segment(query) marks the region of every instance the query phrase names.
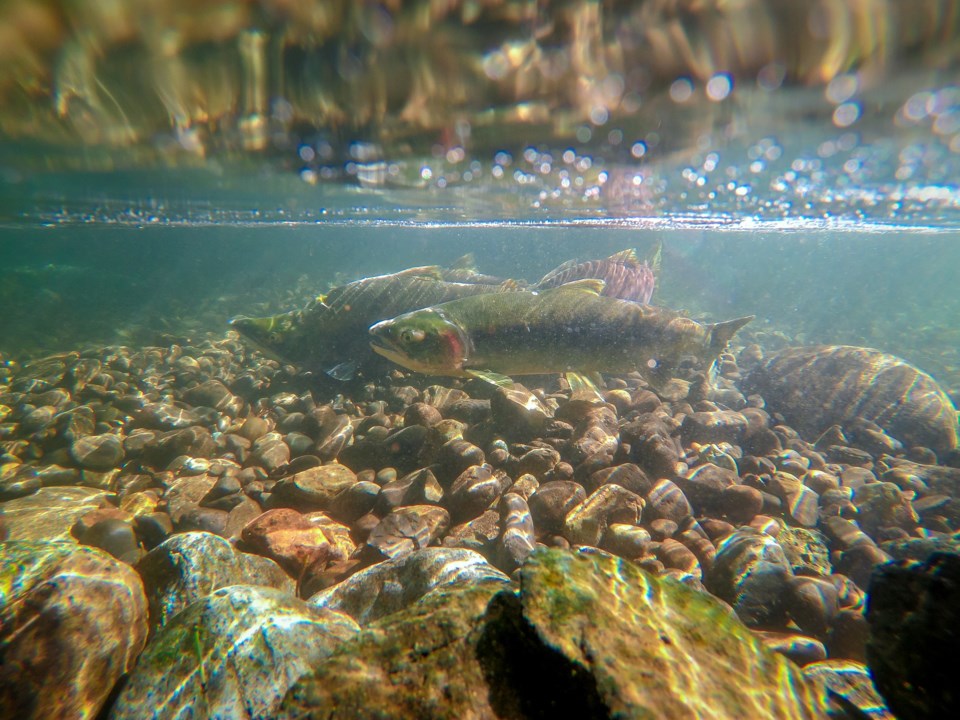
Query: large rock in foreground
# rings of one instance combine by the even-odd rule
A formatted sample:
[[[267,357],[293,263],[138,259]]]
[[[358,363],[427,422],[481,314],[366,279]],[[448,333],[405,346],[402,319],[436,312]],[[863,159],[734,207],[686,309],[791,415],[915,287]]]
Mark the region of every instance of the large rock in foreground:
[[[827,706],[819,688],[804,680],[801,670],[778,654],[769,651],[720,601],[670,580],[659,580],[627,561],[607,556],[550,551],[534,553],[521,570],[521,601],[523,618],[542,645],[508,651],[520,682],[531,667],[541,668],[545,691],[556,686],[560,676],[568,687],[580,685],[582,689],[556,708],[578,717],[657,718],[819,718]],[[527,715],[537,711],[520,703]]]
[[[867,617],[871,630],[867,648],[867,660],[877,688],[899,720],[960,717],[960,690],[957,685],[956,661],[960,640],[960,554],[935,552],[925,562],[905,561],[883,564],[874,571],[871,582]]]
[[[237,585],[217,590],[172,618],[148,645],[112,711],[111,720],[138,720],[146,716],[157,718],[271,718],[288,688],[314,665],[358,631],[356,624],[344,614],[324,609],[316,609],[282,591],[270,588]]]
[[[22,719],[95,718],[121,676],[130,670],[147,637],[147,603],[139,576],[128,566],[97,549],[64,542],[13,542],[0,543],[0,711],[0,717]]]
[[[604,555],[537,550],[522,567],[520,593],[506,587],[500,578],[478,578],[472,582],[438,586],[405,609],[377,619],[291,688],[279,711],[278,718],[671,718],[692,717],[739,720],[756,717],[794,719],[823,717],[828,709],[821,685],[807,682],[799,669],[781,656],[767,650],[724,604],[675,582],[659,580],[629,562]]]

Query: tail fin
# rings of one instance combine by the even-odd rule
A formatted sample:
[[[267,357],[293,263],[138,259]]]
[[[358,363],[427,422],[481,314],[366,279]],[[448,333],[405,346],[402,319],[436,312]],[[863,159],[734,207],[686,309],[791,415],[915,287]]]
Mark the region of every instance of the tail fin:
[[[727,321],[711,324],[710,349],[711,354],[715,357],[726,348],[729,342],[738,330],[756,317],[752,315]]]

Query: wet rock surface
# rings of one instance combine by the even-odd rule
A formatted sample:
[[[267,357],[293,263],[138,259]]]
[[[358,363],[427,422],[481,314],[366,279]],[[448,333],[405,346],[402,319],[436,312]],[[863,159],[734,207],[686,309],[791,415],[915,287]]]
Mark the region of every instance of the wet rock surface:
[[[449,713],[534,717],[570,706],[605,717],[610,707],[573,652],[552,666],[579,678],[564,695],[511,702],[495,645],[516,634],[535,657],[546,640],[532,631],[520,597],[500,593],[508,576],[516,583],[543,548],[630,561],[655,578],[674,580],[727,603],[763,646],[804,666],[866,661],[871,577],[890,560],[925,560],[932,550],[955,552],[960,528],[960,473],[939,388],[915,369],[864,349],[805,349],[765,357],[761,345],[744,355],[753,371],[738,368],[736,353],[724,355],[714,387],[691,367],[660,387],[650,386],[638,373],[608,378],[599,395],[574,389],[561,376],[532,377],[508,389],[473,380],[437,379],[394,371],[341,385],[263,357],[230,336],[155,347],[94,349],[4,368],[0,378],[0,537],[13,541],[62,540],[74,548],[100,548],[142,575],[155,639],[179,614],[230,586],[261,587],[341,610],[365,627],[363,646],[394,654],[369,682],[388,682],[418,622],[439,624],[426,632],[439,652],[450,639],[448,621],[461,629],[445,660],[416,681],[430,701],[402,699],[398,689],[363,689],[398,703],[410,713],[440,713],[443,662],[462,662],[475,689],[452,690]],[[812,412],[793,402],[797,387],[808,388],[821,404]],[[355,662],[337,650],[339,672],[360,676]],[[873,411],[883,399],[900,403],[896,417]],[[494,615],[512,630],[501,636],[485,631]],[[840,371],[850,373],[848,394],[835,393]],[[476,687],[484,686],[493,694],[477,706]],[[446,615],[439,597],[450,594],[453,609]],[[929,406],[913,391],[927,389]]]
[[[312,607],[285,592],[270,588],[235,585],[217,590],[192,604],[170,621],[147,646],[113,708],[110,717],[115,720],[142,718],[145,708],[162,717],[272,717],[288,688],[315,664],[359,631],[355,623],[341,613]]]
[[[960,553],[935,552],[922,562],[906,561],[885,565],[875,570],[870,587],[867,617],[870,628],[870,637],[867,644],[867,660],[877,687],[896,716],[905,720],[935,717],[953,717],[960,709],[960,695],[951,669],[960,639]]]
[[[8,541],[0,544],[3,568],[0,589],[0,716],[25,719],[95,717],[108,700],[117,681],[133,667],[147,637],[147,603],[139,576],[129,567],[101,551],[65,542],[36,542]]]

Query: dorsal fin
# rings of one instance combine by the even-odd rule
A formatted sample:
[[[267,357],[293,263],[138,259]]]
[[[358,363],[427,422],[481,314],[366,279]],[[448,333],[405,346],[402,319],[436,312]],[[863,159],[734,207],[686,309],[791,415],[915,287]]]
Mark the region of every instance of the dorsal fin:
[[[418,277],[426,277],[438,280],[442,280],[442,272],[440,267],[436,265],[424,266],[414,267],[402,270],[393,274],[394,276],[403,277],[407,276]]]
[[[653,273],[654,277],[659,280],[661,269],[663,242],[662,240],[658,240],[655,246],[645,260]]]
[[[580,264],[577,260],[572,259],[564,262],[552,270],[545,274],[537,284],[542,285],[564,272]]]
[[[720,322],[710,325],[710,352],[716,355],[726,348],[729,342],[737,331],[756,317],[751,315],[727,321]]]
[[[454,261],[450,266],[449,270],[464,270],[476,272],[477,268],[474,253],[467,253]]]
[[[629,248],[618,252],[608,257],[608,260],[615,263],[625,263],[623,264],[637,263],[638,261],[635,248]]]
[[[569,282],[551,289],[544,291],[544,294],[558,292],[576,292],[587,293],[599,296],[603,291],[607,283],[601,279],[591,278],[587,278]]]

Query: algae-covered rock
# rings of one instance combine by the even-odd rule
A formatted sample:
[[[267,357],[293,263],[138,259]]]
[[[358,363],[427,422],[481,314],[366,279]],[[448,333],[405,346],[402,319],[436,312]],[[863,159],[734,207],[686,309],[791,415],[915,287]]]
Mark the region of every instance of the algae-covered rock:
[[[290,689],[275,717],[280,720],[391,718],[454,720],[465,718],[495,718],[484,679],[484,671],[477,657],[477,644],[481,636],[479,627],[491,597],[504,587],[502,579],[492,579],[442,587],[429,593],[405,610],[380,618],[318,665],[313,673],[302,678]]]
[[[0,544],[0,717],[22,719],[95,718],[121,676],[130,670],[147,637],[147,605],[140,579],[131,568],[99,550],[66,542],[12,542]]]
[[[581,676],[584,689],[593,693],[603,710],[600,717],[637,718],[818,718],[824,713],[825,699],[816,687],[806,682],[797,666],[767,649],[721,602],[670,580],[659,580],[627,561],[597,554],[577,554],[551,550],[535,552],[521,570],[521,599],[523,616],[543,645],[559,655],[568,669],[567,677]]]
[[[479,553],[465,549],[427,548],[396,559],[382,562],[358,572],[346,580],[313,596],[308,602],[315,607],[325,607],[348,614],[363,626],[380,618],[408,607],[432,590],[453,585],[500,580],[505,586],[509,584],[508,577],[492,566]]]
[[[359,629],[349,617],[331,610],[314,608],[282,591],[270,588],[237,585],[217,590],[172,618],[147,646],[111,712],[111,720],[138,720],[146,714],[158,720],[165,718],[271,718],[288,688],[337,646],[351,638]]]
[[[190,532],[173,536],[144,556],[136,566],[143,580],[150,608],[151,633],[163,627],[171,618],[192,603],[220,588],[235,585],[262,585],[277,588],[291,595],[295,594],[295,584],[276,563],[266,558],[237,551],[228,541],[214,534],[202,532]]]
[[[277,718],[615,718],[814,718],[823,716],[827,704],[821,686],[808,683],[797,666],[769,651],[721,602],[672,581],[659,580],[634,565],[594,550],[590,554],[551,550],[534,552],[522,567],[519,595],[497,577],[436,587],[407,608],[374,621],[290,689],[278,713]]]

